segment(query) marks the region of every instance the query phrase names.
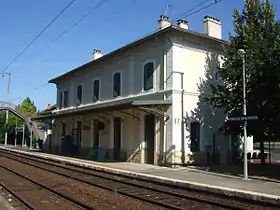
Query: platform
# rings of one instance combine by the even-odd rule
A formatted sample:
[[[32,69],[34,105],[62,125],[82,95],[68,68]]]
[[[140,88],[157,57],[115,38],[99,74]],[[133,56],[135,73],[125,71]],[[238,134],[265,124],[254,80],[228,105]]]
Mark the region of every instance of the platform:
[[[35,156],[46,159],[58,160],[85,167],[116,174],[121,174],[129,176],[136,177],[147,180],[150,180],[162,183],[166,183],[178,186],[183,186],[191,188],[220,194],[224,194],[237,197],[263,201],[280,205],[280,183],[257,180],[256,179],[246,180],[236,176],[222,175],[206,172],[202,173],[198,170],[190,169],[186,167],[169,168],[146,164],[142,164],[126,162],[97,162],[61,156],[26,150],[24,151],[19,148],[14,148],[10,147],[6,148],[0,145],[0,149],[5,149]]]
[[[15,209],[1,194],[0,197],[0,210],[15,210]]]

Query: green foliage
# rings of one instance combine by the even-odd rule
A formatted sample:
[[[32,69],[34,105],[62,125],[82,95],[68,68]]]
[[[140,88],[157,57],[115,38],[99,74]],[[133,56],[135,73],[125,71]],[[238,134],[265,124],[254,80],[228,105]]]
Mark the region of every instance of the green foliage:
[[[241,48],[245,50],[246,76],[247,115],[257,115],[262,120],[253,122],[248,122],[248,134],[254,134],[258,132],[263,133],[275,134],[280,135],[280,129],[278,129],[280,123],[280,32],[280,22],[275,20],[275,10],[268,0],[261,2],[258,0],[247,0],[244,9],[239,13],[235,8],[233,17],[234,33],[230,35],[229,45],[226,47],[223,65],[218,71],[223,83],[216,86],[212,86],[213,94],[209,99],[215,107],[220,107],[225,108],[225,112],[231,116],[238,116],[242,115],[243,109],[243,101],[242,57],[236,52]],[[226,128],[237,134],[242,134],[242,126],[238,125],[225,125]]]
[[[9,113],[9,118],[8,125],[5,124],[6,120],[6,111],[2,111],[1,113],[0,111],[0,143],[3,143],[4,135],[5,132],[7,131],[9,135],[13,135],[15,132],[15,127],[20,127],[24,126],[24,121],[11,113]],[[37,109],[33,101],[28,97],[21,102],[16,108],[17,112],[23,115],[25,114],[28,116],[32,116],[37,113]]]

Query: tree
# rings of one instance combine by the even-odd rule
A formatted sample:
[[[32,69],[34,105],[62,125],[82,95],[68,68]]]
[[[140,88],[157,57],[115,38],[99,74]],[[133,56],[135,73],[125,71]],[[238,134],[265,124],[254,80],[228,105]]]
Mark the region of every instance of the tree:
[[[5,124],[6,114],[5,112],[1,112],[0,115],[0,139],[4,139],[4,134],[7,130],[9,136],[14,136],[15,134],[15,127],[20,127],[24,126],[25,122],[23,120],[12,114],[9,115],[9,120],[8,125]],[[36,106],[32,100],[28,97],[22,101],[16,108],[16,110],[19,114],[26,115],[30,117],[34,116],[36,114],[37,110]]]
[[[243,89],[242,85],[243,81],[242,76],[242,60],[237,52],[240,48],[244,49],[246,53],[245,57],[246,61],[246,84],[247,106],[247,115],[258,115],[260,120],[253,122],[248,122],[247,130],[249,135],[255,135],[263,142],[264,134],[270,136],[275,135],[280,136],[280,78],[280,22],[275,20],[275,11],[269,0],[259,1],[261,0],[246,0],[245,6],[240,14],[235,8],[233,17],[234,33],[230,35],[229,43],[225,50],[225,54],[222,67],[217,70],[224,84],[212,86],[213,94],[208,100],[216,107],[221,107],[225,108],[225,112],[230,116],[238,116],[242,115],[243,94],[242,93]],[[242,135],[243,133],[241,124],[225,124],[225,128],[231,132]],[[261,149],[263,153],[263,144]]]

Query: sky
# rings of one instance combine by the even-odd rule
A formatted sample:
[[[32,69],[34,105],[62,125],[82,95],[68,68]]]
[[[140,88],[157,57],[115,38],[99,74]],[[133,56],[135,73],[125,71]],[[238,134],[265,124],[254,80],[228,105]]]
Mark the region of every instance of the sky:
[[[96,10],[91,13],[74,27],[58,39],[55,38],[64,31],[103,0],[77,0],[35,43],[5,71],[11,73],[11,94],[10,99],[13,103],[18,104],[28,96],[32,99],[40,110],[45,109],[47,105],[56,103],[56,86],[53,84],[47,84],[49,80],[91,60],[93,50],[97,48],[102,50],[104,55],[137,39],[153,32],[157,29],[157,21],[160,15],[165,13],[174,21],[183,14],[205,0],[107,0]],[[23,0],[1,0],[0,5],[0,73],[4,68],[69,2],[71,0]],[[203,26],[202,21],[204,16],[209,15],[220,19],[222,23],[223,39],[228,40],[229,33],[232,32],[232,14],[234,7],[241,11],[245,0],[224,0],[216,4],[192,15],[186,18],[189,22],[189,29],[198,32],[203,32]],[[8,100],[7,92],[8,76],[0,77],[0,100]],[[276,9],[277,19],[280,19],[280,0],[270,0]],[[216,0],[209,0],[205,5],[213,2]],[[166,8],[168,4],[170,5],[168,11]]]

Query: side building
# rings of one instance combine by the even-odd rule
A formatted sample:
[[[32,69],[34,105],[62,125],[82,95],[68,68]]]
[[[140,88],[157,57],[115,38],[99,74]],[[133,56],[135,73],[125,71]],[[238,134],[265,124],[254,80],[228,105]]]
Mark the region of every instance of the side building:
[[[226,41],[222,40],[222,29],[221,22],[217,19],[207,16],[203,19],[204,33],[199,33],[189,30],[187,20],[178,20],[176,25],[172,25],[168,17],[162,15],[158,21],[158,31],[150,35],[125,46],[106,55],[102,55],[102,51],[97,49],[93,53],[93,60],[79,67],[49,81],[57,85],[57,108],[46,112],[35,118],[52,125],[49,129],[50,138],[45,141],[44,147],[54,153],[75,155],[90,158],[94,158],[99,151],[99,158],[109,160],[127,161],[163,165],[161,164],[203,163],[207,161],[211,155],[219,154],[219,160],[223,162],[227,161],[230,154],[231,146],[229,137],[222,134],[218,129],[225,123],[225,116],[222,110],[215,110],[202,100],[204,94],[211,94],[210,82],[219,82],[216,70],[220,63]]]

